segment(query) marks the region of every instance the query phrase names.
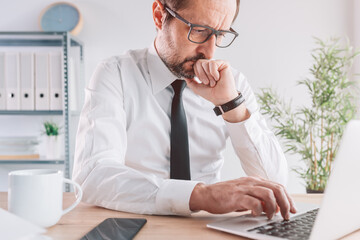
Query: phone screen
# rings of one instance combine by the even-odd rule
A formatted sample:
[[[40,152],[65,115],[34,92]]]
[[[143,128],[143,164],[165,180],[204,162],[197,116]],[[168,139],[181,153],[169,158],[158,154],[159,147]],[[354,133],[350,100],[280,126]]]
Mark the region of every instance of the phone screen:
[[[147,221],[146,219],[126,218],[108,218],[102,222],[83,237],[82,236],[81,240],[98,240],[107,239],[126,240],[133,239],[135,236],[145,224]]]

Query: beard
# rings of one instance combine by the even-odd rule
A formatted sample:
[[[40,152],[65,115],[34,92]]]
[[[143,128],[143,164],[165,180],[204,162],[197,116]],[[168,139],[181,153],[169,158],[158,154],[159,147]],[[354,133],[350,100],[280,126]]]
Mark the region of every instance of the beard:
[[[178,50],[175,46],[174,42],[170,39],[166,39],[168,44],[165,51],[164,51],[163,55],[159,55],[161,59],[168,68],[173,74],[179,78],[186,78],[191,79],[195,77],[195,73],[193,67],[193,66],[197,60],[202,59],[206,59],[205,55],[203,53],[199,53],[194,56],[186,57],[185,59],[181,59],[181,57],[177,54],[177,50]]]

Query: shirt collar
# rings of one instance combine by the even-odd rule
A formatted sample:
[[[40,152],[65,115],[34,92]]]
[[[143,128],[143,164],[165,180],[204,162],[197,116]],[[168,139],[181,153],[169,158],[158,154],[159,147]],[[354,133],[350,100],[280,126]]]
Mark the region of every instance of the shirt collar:
[[[174,81],[178,79],[167,67],[161,59],[158,54],[155,48],[153,42],[149,48],[147,55],[147,62],[149,71],[153,94],[157,94],[168,86]]]

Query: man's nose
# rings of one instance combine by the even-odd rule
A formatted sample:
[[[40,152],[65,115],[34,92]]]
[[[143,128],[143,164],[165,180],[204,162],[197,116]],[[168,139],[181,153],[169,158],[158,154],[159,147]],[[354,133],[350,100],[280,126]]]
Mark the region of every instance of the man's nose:
[[[207,58],[205,59],[212,59],[214,55],[216,47],[215,42],[216,44],[216,36],[214,35],[212,35],[207,41],[201,44],[200,43],[197,49],[197,52],[200,53],[205,54],[203,55]]]

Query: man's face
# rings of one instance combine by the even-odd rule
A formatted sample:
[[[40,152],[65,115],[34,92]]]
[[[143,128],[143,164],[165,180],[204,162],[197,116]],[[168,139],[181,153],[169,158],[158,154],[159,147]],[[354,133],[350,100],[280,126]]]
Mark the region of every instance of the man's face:
[[[195,76],[193,68],[194,63],[199,59],[209,59],[213,58],[216,46],[215,44],[216,36],[214,35],[207,41],[201,44],[197,44],[189,41],[187,37],[190,27],[180,20],[175,18],[170,18],[163,23],[163,28],[158,30],[158,35],[156,41],[157,49],[160,56],[163,61],[174,74],[179,77],[192,78]],[[177,11],[179,15],[191,23],[212,27],[217,30],[229,30],[235,14],[236,8],[236,0],[190,0],[188,6],[184,9]]]

